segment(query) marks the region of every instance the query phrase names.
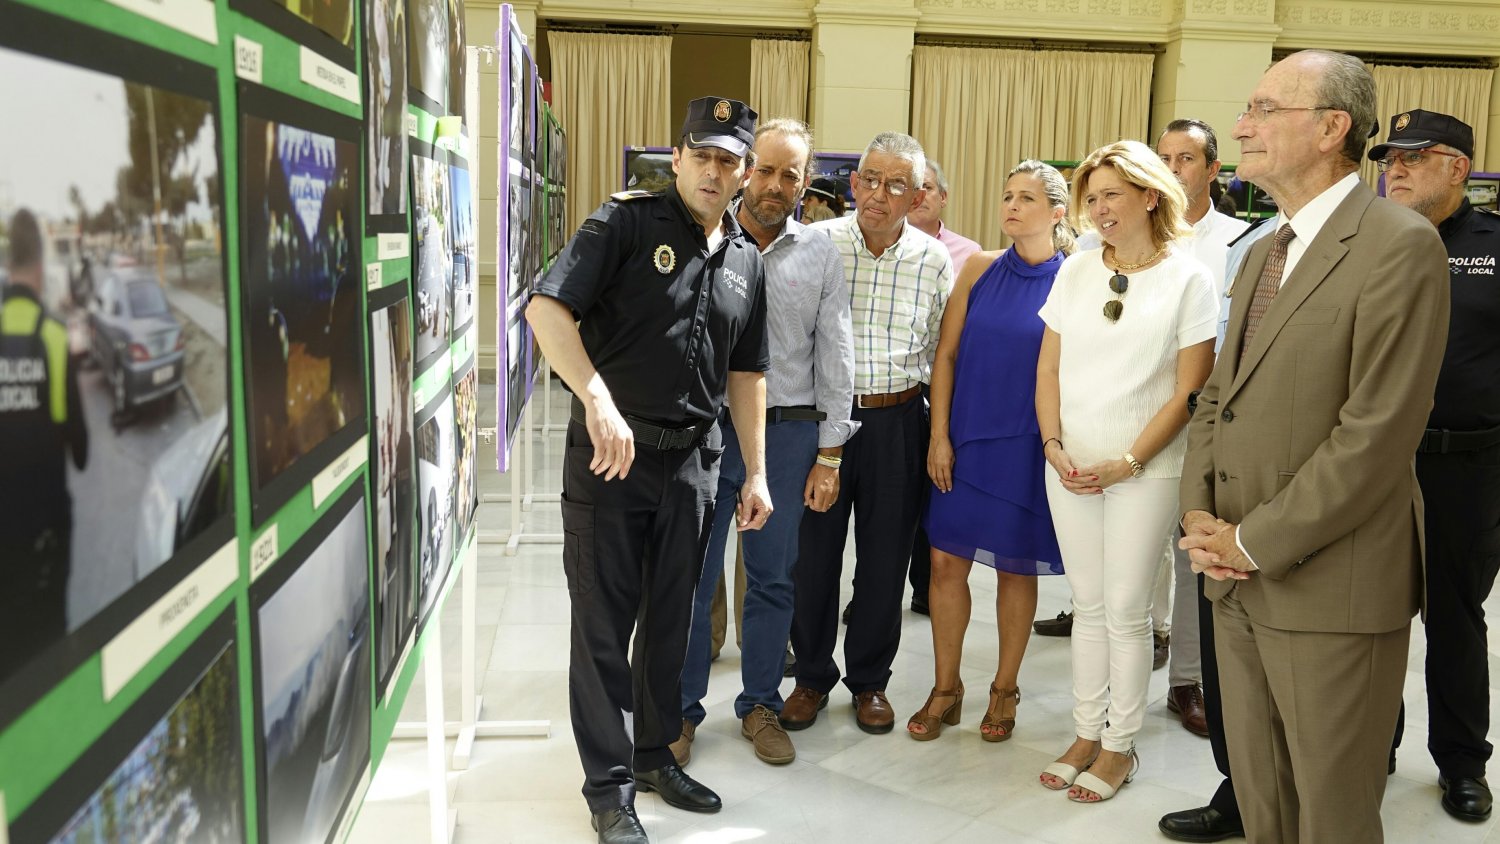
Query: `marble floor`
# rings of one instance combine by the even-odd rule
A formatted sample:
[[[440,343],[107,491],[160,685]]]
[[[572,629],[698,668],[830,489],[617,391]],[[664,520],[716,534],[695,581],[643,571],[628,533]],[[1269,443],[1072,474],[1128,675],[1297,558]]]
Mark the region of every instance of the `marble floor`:
[[[756,760],[733,715],[732,701],[739,688],[739,658],[731,636],[711,674],[707,720],[698,732],[689,772],[723,796],[724,809],[715,815],[696,815],[666,807],[655,794],[640,795],[636,806],[653,841],[689,844],[806,840],[825,842],[1083,842],[1109,844],[1164,841],[1155,828],[1161,813],[1202,805],[1218,783],[1207,741],[1185,731],[1165,708],[1166,671],[1153,674],[1146,724],[1138,739],[1142,771],[1115,799],[1101,805],[1076,805],[1038,785],[1035,774],[1072,739],[1068,640],[1033,636],[1021,674],[1024,696],[1013,741],[985,744],[977,734],[985,696],[975,693],[961,724],[930,743],[911,742],[899,727],[889,735],[871,736],[856,729],[846,695],[838,691],[814,727],[791,734],[799,754],[792,764],[774,768]],[[593,842],[581,788],[582,775],[570,727],[567,701],[568,597],[558,545],[522,545],[516,556],[504,556],[503,546],[483,546],[478,560],[479,676],[486,719],[551,719],[549,738],[488,738],[477,742],[468,771],[448,773],[448,795],[456,814],[456,842]],[[1409,705],[1406,736],[1397,772],[1390,780],[1383,809],[1388,842],[1500,842],[1494,821],[1473,826],[1450,819],[1439,807],[1435,767],[1425,751],[1426,725],[1422,664],[1425,645],[1419,624],[1413,633],[1405,696]],[[350,839],[358,844],[429,841],[425,741],[394,741],[371,785]],[[921,704],[932,682],[930,633],[927,618],[907,612],[889,695],[901,721]],[[985,690],[997,660],[993,575],[978,565],[971,579],[975,608],[963,659],[963,679],[970,690]],[[459,598],[455,590],[443,613],[445,697],[451,718],[456,718],[459,689]],[[537,491],[556,491],[561,434],[553,434],[533,466]],[[1042,578],[1038,613],[1049,617],[1067,605],[1063,578]],[[557,504],[538,504],[526,515],[527,530],[544,533],[561,530]],[[506,530],[510,505],[495,503],[481,507],[481,530]],[[405,721],[424,718],[421,672],[406,701]],[[490,469],[480,476],[482,492],[508,493],[510,480]],[[1500,634],[1491,632],[1492,678],[1500,678]],[[554,420],[564,420],[565,393],[553,392]],[[852,544],[846,558],[844,594],[851,594]],[[491,406],[485,426],[494,419],[492,387],[480,407]]]

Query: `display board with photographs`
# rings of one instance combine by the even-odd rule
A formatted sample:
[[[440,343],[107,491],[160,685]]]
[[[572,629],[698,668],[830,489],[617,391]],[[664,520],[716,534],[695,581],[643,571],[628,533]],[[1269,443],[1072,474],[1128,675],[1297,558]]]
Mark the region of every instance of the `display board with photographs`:
[[[0,345],[0,554],[8,575],[0,597],[0,728],[101,646],[192,568],[233,540],[233,487],[228,444],[229,358],[216,90],[212,69],[93,30],[80,32],[30,8],[0,4],[0,107],[47,131],[0,132],[0,160],[16,163],[0,179],[0,286],[6,322],[35,327]]]
[[[501,117],[498,174],[499,207],[497,265],[502,270],[498,285],[502,294],[497,307],[497,405],[498,431],[497,466],[502,472],[508,468],[510,451],[526,396],[527,356],[533,341],[523,311],[535,277],[530,268],[535,234],[532,162],[534,154],[529,145],[534,142],[535,131],[528,129],[528,120],[534,116],[526,104],[532,93],[532,65],[519,24],[509,6],[502,5],[499,38],[501,49],[498,113]]]
[[[405,232],[407,223],[409,165],[407,119],[408,88],[407,79],[407,4],[401,0],[367,0],[365,7],[365,127],[365,164],[368,231]]]
[[[363,342],[363,271],[358,233],[357,124],[352,120],[304,106],[275,92],[242,82],[240,198],[243,220],[241,288],[243,292],[253,511],[257,523],[301,488],[363,434],[365,409]]]
[[[672,148],[663,146],[628,146],[624,148],[622,163],[622,189],[647,191],[653,193],[662,191],[672,185],[676,177],[672,167]]]
[[[370,755],[371,693],[369,562],[364,495],[358,487],[346,494],[270,571],[252,586],[256,739],[260,839],[267,844],[326,842],[332,838],[355,787],[367,768]]]
[[[415,499],[414,435],[415,429],[412,404],[413,354],[410,298],[401,284],[371,294],[370,336],[373,413],[372,455],[375,551],[374,561],[375,595],[376,676],[382,689],[387,685],[396,662],[413,631],[416,614]]]
[[[356,21],[355,0],[229,0],[231,8],[259,21],[276,31],[323,54],[352,70],[355,66],[353,47]]]

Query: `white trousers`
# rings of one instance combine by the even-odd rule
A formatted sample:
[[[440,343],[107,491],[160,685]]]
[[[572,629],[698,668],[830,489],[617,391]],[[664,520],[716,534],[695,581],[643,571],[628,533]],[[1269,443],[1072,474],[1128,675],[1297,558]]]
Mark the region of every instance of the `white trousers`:
[[[1135,735],[1142,726],[1152,665],[1151,605],[1163,554],[1163,539],[1176,515],[1179,478],[1131,478],[1107,488],[1102,495],[1079,496],[1067,491],[1055,477],[1045,485],[1068,581],[1073,594],[1074,619],[1071,640],[1075,729],[1080,738],[1102,741],[1103,748],[1124,754],[1133,747]]]

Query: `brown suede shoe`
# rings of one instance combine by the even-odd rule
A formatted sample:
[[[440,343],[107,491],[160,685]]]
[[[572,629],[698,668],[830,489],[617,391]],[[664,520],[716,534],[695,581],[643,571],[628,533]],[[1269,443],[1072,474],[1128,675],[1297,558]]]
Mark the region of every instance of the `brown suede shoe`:
[[[1184,728],[1198,736],[1208,737],[1208,729],[1201,685],[1194,683],[1170,688],[1167,698],[1167,706],[1168,710],[1179,715]]]
[[[809,687],[798,685],[787,699],[780,715],[780,722],[786,730],[800,730],[809,727],[816,721],[819,711],[827,706],[828,696]]]
[[[668,745],[678,766],[685,767],[691,759],[691,748],[697,726],[685,717],[682,722],[682,731],[679,738]]]
[[[787,764],[793,761],[796,757],[794,746],[780,722],[776,713],[762,705],[756,705],[742,721],[742,736],[753,743],[756,756],[762,761],[775,765]]]
[[[874,734],[883,734],[891,731],[895,718],[895,713],[883,690],[861,692],[853,697],[857,724],[862,731]]]

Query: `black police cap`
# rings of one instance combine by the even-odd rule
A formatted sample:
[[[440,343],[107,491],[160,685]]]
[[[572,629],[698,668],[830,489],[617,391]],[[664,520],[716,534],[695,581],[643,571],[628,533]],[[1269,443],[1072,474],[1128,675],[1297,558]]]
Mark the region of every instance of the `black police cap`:
[[[757,113],[742,101],[719,97],[703,97],[692,100],[689,104],[681,133],[686,146],[693,148],[711,146],[724,149],[739,157],[744,157],[754,140],[754,131]]]
[[[1422,149],[1443,143],[1458,150],[1472,159],[1474,150],[1473,129],[1467,124],[1450,115],[1414,109],[1392,116],[1390,135],[1386,141],[1373,147],[1368,154],[1370,161],[1384,158],[1389,148],[1408,150]]]

